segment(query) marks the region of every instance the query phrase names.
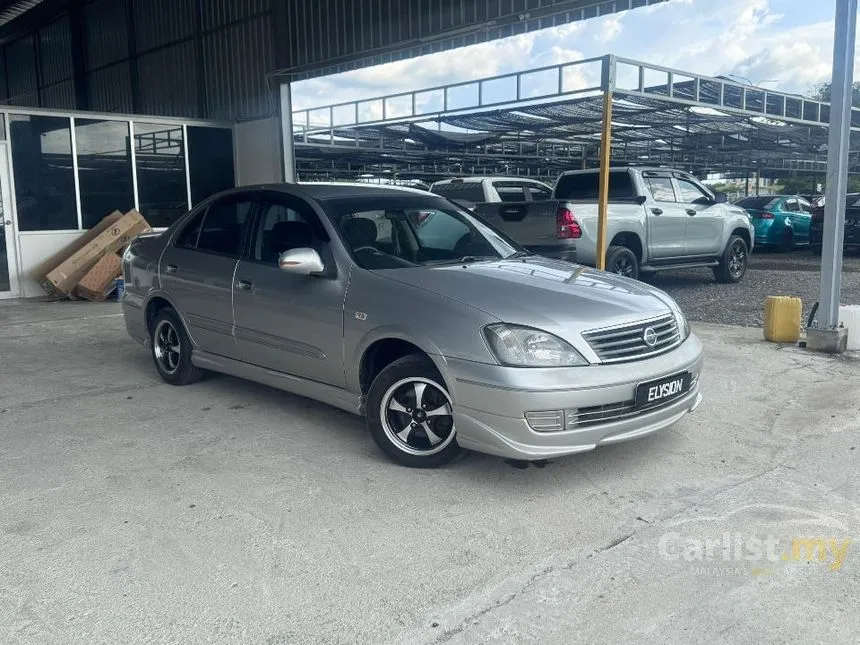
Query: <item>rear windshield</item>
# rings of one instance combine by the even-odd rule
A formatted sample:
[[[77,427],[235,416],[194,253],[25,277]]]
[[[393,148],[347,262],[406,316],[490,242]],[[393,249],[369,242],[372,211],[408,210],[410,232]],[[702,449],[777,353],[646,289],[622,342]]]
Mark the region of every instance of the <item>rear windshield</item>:
[[[587,173],[562,175],[557,182],[555,189],[555,198],[561,200],[597,200],[599,196],[599,173],[594,172]],[[637,196],[629,171],[610,171],[609,200],[628,200],[633,199]]]
[[[484,202],[484,194],[481,182],[454,182],[450,183],[434,185],[430,191],[451,200],[459,200],[476,203]]]
[[[748,197],[740,200],[735,204],[738,206],[745,209],[761,210],[765,210],[774,206],[779,199],[772,196],[756,196],[754,197]]]

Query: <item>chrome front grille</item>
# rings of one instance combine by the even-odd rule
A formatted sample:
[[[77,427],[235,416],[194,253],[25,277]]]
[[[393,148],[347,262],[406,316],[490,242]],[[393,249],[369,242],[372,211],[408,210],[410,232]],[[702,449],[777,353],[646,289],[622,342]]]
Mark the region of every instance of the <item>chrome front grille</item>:
[[[622,326],[584,332],[582,335],[603,363],[614,363],[638,360],[665,352],[679,345],[682,339],[675,316],[671,313],[656,318]],[[646,334],[647,330],[653,330],[653,334],[649,332],[648,335],[654,344],[646,343]]]

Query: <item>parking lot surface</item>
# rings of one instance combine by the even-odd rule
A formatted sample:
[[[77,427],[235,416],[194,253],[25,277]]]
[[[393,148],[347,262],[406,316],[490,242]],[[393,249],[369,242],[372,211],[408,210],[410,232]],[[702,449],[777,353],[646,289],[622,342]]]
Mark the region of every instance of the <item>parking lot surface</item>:
[[[804,306],[804,321],[819,298],[821,257],[816,256],[808,249],[800,249],[786,254],[757,249],[750,259],[750,267],[742,282],[735,284],[720,284],[716,282],[710,269],[697,269],[660,273],[646,281],[666,291],[676,299],[690,319],[696,321],[756,327],[763,324],[763,302],[768,295],[796,296],[802,299]],[[842,297],[845,304],[860,304],[860,256],[848,253],[844,260]]]
[[[127,338],[115,303],[0,303],[0,642],[8,645],[44,643],[325,643],[632,642],[854,642],[859,629],[860,541],[841,548],[860,535],[860,364],[762,343],[759,330],[697,324],[706,348],[703,407],[668,432],[535,467],[472,454],[439,471],[415,471],[392,465],[377,450],[360,419],[312,401],[228,377],[215,376],[191,387],[175,388],[159,381],[146,352]],[[792,539],[825,539],[825,558],[793,556]],[[775,560],[745,548],[756,537],[777,542]]]

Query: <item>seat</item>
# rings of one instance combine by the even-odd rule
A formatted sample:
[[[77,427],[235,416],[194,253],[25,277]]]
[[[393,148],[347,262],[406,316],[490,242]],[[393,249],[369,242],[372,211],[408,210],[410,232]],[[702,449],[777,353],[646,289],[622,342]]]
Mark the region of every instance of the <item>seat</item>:
[[[365,246],[374,246],[377,238],[377,228],[375,222],[366,218],[350,218],[341,223],[341,231],[349,247],[353,250]]]
[[[301,221],[286,221],[276,223],[268,234],[268,241],[263,253],[263,260],[270,263],[277,264],[280,254],[288,250],[313,246],[314,235],[311,226]]]

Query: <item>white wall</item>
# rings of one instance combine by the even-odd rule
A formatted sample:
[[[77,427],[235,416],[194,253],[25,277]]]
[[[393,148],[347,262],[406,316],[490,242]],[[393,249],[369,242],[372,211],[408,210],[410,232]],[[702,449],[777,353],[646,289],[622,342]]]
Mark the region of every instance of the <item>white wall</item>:
[[[40,264],[81,236],[85,231],[74,231],[70,232],[22,232],[17,235],[20,247],[18,256],[21,260],[22,266],[19,267],[21,297],[35,297],[45,295],[45,291],[41,288],[38,281],[40,277],[33,275],[33,270]]]
[[[281,127],[279,118],[269,118],[236,124],[234,133],[236,177],[237,186],[242,186],[263,183],[283,182],[283,177],[280,141],[281,137]]]

